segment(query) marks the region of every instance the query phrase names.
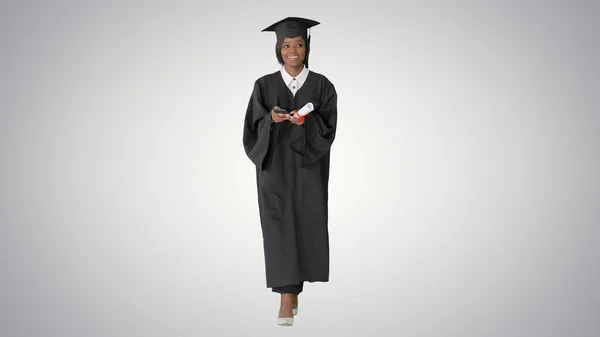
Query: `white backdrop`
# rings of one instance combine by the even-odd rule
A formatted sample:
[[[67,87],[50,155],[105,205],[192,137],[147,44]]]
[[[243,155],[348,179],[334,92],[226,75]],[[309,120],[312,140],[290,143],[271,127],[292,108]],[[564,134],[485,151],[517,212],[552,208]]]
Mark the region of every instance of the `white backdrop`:
[[[600,328],[600,247],[600,120],[599,111],[600,7],[596,1],[464,1],[388,2],[304,1],[299,3],[228,1],[135,2],[131,1],[8,1],[0,7],[0,336],[30,336],[278,336],[284,332],[292,336],[596,336]],[[310,69],[328,77],[338,89],[338,132],[332,150],[330,204],[331,282],[306,284],[293,329],[275,326],[280,297],[266,288],[254,169],[242,148],[243,116],[256,78],[279,69],[274,53],[275,35],[259,31],[286,16],[302,16],[322,22],[312,30]]]

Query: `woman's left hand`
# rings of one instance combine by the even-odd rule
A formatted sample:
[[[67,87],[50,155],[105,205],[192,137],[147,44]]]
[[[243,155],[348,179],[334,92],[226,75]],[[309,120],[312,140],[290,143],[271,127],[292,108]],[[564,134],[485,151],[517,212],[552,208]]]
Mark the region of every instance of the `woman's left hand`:
[[[290,112],[290,116],[289,120],[293,123],[297,125],[301,125],[304,124],[304,116],[299,116],[297,110],[292,110],[294,111]]]

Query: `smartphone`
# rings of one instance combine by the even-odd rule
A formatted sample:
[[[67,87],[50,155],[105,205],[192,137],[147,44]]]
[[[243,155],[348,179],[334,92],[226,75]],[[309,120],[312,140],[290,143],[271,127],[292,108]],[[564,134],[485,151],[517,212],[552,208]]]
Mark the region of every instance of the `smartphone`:
[[[290,112],[285,109],[280,109],[282,108],[278,109],[276,108],[272,110],[276,113],[286,114],[290,114],[288,113]]]

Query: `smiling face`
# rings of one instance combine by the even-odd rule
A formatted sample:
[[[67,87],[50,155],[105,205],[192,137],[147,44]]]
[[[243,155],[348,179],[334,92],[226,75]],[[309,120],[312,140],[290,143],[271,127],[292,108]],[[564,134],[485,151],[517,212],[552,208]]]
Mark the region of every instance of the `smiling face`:
[[[300,67],[304,62],[306,54],[306,47],[304,39],[299,36],[294,38],[285,38],[281,45],[281,55],[283,60],[286,67],[295,68]]]

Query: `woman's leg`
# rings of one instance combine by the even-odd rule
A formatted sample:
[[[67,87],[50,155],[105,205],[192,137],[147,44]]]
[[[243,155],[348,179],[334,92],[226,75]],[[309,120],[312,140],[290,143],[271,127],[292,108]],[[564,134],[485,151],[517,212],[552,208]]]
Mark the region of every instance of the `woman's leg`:
[[[281,293],[281,301],[280,308],[279,317],[293,317],[292,309],[297,309],[298,305],[298,295],[302,292],[303,288],[303,281],[299,285],[289,285],[278,287],[273,287],[272,290],[274,292]]]

